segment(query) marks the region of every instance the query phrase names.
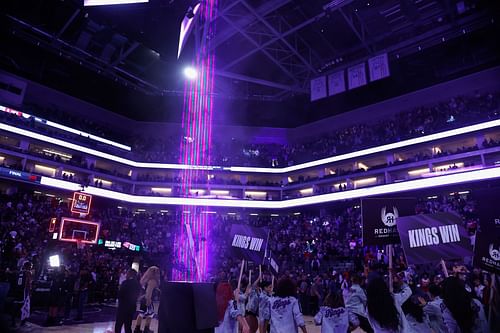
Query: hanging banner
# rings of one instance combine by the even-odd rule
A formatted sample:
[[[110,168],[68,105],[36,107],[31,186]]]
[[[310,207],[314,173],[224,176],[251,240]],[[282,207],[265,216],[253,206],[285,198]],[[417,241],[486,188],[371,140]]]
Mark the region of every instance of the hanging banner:
[[[403,217],[398,218],[398,229],[401,241],[406,257],[408,264],[420,264],[432,262],[436,262],[442,259],[447,260],[457,259],[472,256],[472,247],[469,235],[463,225],[462,217],[449,213],[436,213],[434,214],[426,214]]]
[[[254,262],[256,264],[263,264],[264,262],[267,246],[269,234],[269,230],[265,228],[257,228],[239,224],[233,224],[230,231],[231,252],[234,257],[239,259],[243,259]]]
[[[327,97],[327,91],[326,76],[322,76],[311,80],[311,88],[310,86],[311,92],[311,101],[313,101]]]
[[[332,96],[340,93],[345,92],[346,88],[344,75],[344,71],[343,70],[338,72],[330,74],[328,77],[328,86],[329,96]]]
[[[390,76],[390,73],[387,53],[385,53],[369,59],[368,62],[369,67],[370,81],[374,81],[382,79],[386,77]]]
[[[476,234],[474,250],[474,266],[493,273],[500,273],[500,206],[498,203],[498,192],[493,189],[488,189],[475,192],[474,195],[477,199],[478,205],[479,227]]]
[[[398,218],[402,216],[410,216],[415,214],[415,207],[418,201],[414,198],[370,198],[361,200],[363,235],[363,246],[378,245],[399,244],[400,240],[396,225]]]
[[[349,89],[352,89],[363,86],[367,84],[366,72],[365,67],[365,63],[362,63],[349,68],[348,69],[348,83]]]

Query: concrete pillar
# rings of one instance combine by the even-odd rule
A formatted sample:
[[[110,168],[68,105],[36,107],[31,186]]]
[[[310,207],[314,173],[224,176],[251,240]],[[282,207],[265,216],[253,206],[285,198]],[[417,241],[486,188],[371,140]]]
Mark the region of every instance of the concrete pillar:
[[[479,148],[481,148],[483,143],[485,139],[484,133],[477,133],[475,139],[476,143]]]
[[[23,151],[28,151],[29,149],[29,142],[25,140],[21,140],[19,144],[19,148]]]
[[[390,153],[386,155],[386,160],[388,165],[390,165],[394,163],[394,154]]]
[[[62,169],[62,167],[58,167],[55,172],[55,178],[62,178],[63,167]]]
[[[93,169],[94,166],[95,168],[96,159],[94,158],[89,157],[85,157],[86,165],[87,163],[87,168],[92,169]]]

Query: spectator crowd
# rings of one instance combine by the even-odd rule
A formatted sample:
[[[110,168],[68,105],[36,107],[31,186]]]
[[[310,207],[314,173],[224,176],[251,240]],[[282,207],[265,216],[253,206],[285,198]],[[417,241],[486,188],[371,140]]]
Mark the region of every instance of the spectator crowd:
[[[175,209],[168,212],[136,212],[119,207],[96,206],[89,217],[101,223],[100,239],[139,244],[142,251],[134,253],[124,249],[114,251],[99,245],[81,247],[53,239],[48,229],[50,218],[70,215],[67,202],[57,198],[22,191],[0,196],[0,231],[1,247],[0,280],[11,285],[11,296],[16,290],[16,280],[30,266],[32,306],[49,308],[46,325],[58,324],[62,320],[68,323],[81,321],[85,303],[115,302],[120,284],[133,262],[139,262],[142,270],[154,264],[161,269],[162,279],[169,280],[169,272],[175,265],[172,248],[182,212]],[[318,213],[304,212],[281,216],[213,214],[211,220],[209,251],[212,257],[208,280],[220,283],[238,280],[241,262],[231,257],[229,239],[230,226],[235,223],[268,228],[270,232],[269,248],[278,260],[281,269],[276,279],[278,289],[278,278],[290,279],[296,287],[294,294],[303,314],[315,316],[325,306],[331,303],[335,293],[341,295],[347,308],[355,307],[352,293],[368,293],[368,275],[378,271],[383,277],[388,271],[388,258],[384,248],[363,246],[361,238],[361,210],[358,202],[346,202],[331,209],[325,209]],[[439,295],[441,279],[446,273],[434,265],[409,266],[400,247],[396,245],[394,255],[395,289],[409,287],[414,295],[400,304],[405,314],[417,315],[417,322],[424,317],[411,307],[425,305]],[[421,200],[415,208],[416,213],[453,212],[461,216],[472,239],[477,228],[476,202],[471,195],[450,195]],[[492,284],[490,275],[472,267],[469,258],[449,265],[449,270],[457,275],[470,291],[470,295],[480,303],[484,311],[488,311]],[[241,293],[248,294],[258,286],[249,281],[249,270],[258,271],[258,266],[247,266],[244,271]],[[63,265],[59,268],[49,268],[48,256],[59,253]],[[351,327],[367,324],[351,310],[349,320]],[[48,288],[50,297],[42,301],[35,290]],[[271,281],[270,271],[265,267],[259,282]],[[242,297],[240,301],[244,307],[249,301]],[[7,307],[18,312],[19,307]]]
[[[431,134],[480,122],[496,119],[500,116],[499,105],[499,93],[476,93],[470,95],[458,96],[433,105],[417,107],[411,110],[405,110],[372,123],[360,123],[319,135],[307,137],[300,142],[291,142],[285,145],[275,144],[248,143],[233,138],[221,137],[213,138],[211,149],[211,165],[224,166],[243,166],[284,167],[371,147]],[[86,119],[81,119],[58,110],[49,110],[30,105],[28,110],[50,120],[91,133],[131,145],[133,152],[127,152],[93,141],[89,138],[68,133],[46,126],[43,122],[35,121],[34,117],[25,118],[17,114],[1,113],[0,117],[2,121],[29,128],[47,135],[61,138],[139,161],[152,162],[178,163],[180,155],[179,151],[180,143],[179,138],[171,135],[158,137],[147,133],[130,137],[124,134],[115,133],[109,128]]]

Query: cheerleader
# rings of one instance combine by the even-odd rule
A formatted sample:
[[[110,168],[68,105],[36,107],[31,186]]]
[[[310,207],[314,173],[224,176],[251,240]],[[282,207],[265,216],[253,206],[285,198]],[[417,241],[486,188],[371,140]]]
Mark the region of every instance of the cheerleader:
[[[366,332],[372,333],[373,331],[368,321],[368,317],[366,307],[367,301],[367,297],[365,292],[360,285],[361,281],[361,277],[358,275],[353,275],[351,279],[352,284],[349,290],[346,294],[345,302],[349,317],[350,324],[355,328],[359,327]]]
[[[272,297],[273,289],[273,285],[271,281],[262,281],[260,284],[261,292],[259,300],[258,314],[259,320],[259,333],[264,333],[268,332],[268,320],[265,320],[265,310],[267,310],[266,305],[269,306],[270,298]]]
[[[391,293],[386,283],[382,277],[377,276],[370,280],[367,286],[367,301],[368,319],[375,333],[405,333],[409,332],[408,323],[404,314],[400,306],[411,296],[412,292],[408,286],[403,284],[399,293]],[[400,282],[395,275],[394,280],[395,284]]]
[[[420,297],[418,298],[420,303],[423,308],[424,313],[428,316],[430,323],[431,327],[435,333],[447,333],[448,330],[444,323],[442,314],[441,310],[443,307],[442,305],[443,301],[440,296],[441,294],[441,288],[436,285],[432,285],[429,287],[430,301],[426,302],[424,298]]]
[[[417,297],[412,296],[402,304],[402,309],[408,323],[408,333],[432,332],[432,328],[429,319],[427,315],[423,310],[423,306],[419,305]]]
[[[443,320],[447,328],[449,333],[463,333],[467,332],[474,333],[485,333],[489,332],[488,325],[482,304],[478,300],[474,299],[466,289],[465,283],[459,277],[448,277],[443,283],[443,299],[442,308]]]
[[[153,333],[150,329],[150,325],[151,321],[155,314],[153,302],[152,297],[154,290],[158,288],[160,284],[160,269],[155,266],[150,266],[144,274],[140,281],[141,286],[145,289],[145,294],[141,300],[140,310],[136,321],[136,325],[134,333]],[[145,318],[145,324],[144,329],[145,330],[141,331],[142,318]]]
[[[320,307],[319,312],[315,315],[314,320],[316,325],[321,325],[321,333],[343,333],[347,332],[349,325],[349,316],[347,311],[344,305],[344,301],[342,296],[340,293],[331,291],[325,298],[323,303],[324,305]]]
[[[270,321],[271,325],[270,333],[284,333],[297,332],[297,328],[300,327],[303,333],[307,333],[307,331],[303,316],[299,307],[298,301],[296,297],[296,287],[290,278],[284,278],[279,281],[276,290],[276,297],[270,297],[263,310],[263,319]]]
[[[235,300],[239,295],[239,291],[235,290],[233,294],[231,286],[228,282],[222,282],[217,287],[216,294],[219,326],[215,328],[215,333],[236,333],[239,325],[242,329],[242,333],[249,333],[250,329],[246,321],[243,316],[243,313],[239,307],[237,301]]]
[[[251,282],[252,271],[250,271],[249,279],[250,281],[247,288],[246,292],[247,296],[247,303],[245,309],[245,318],[250,328],[250,333],[256,333],[259,326],[257,316],[258,316],[261,293],[259,286],[260,280],[261,282],[262,273],[258,274],[260,275],[252,285]]]

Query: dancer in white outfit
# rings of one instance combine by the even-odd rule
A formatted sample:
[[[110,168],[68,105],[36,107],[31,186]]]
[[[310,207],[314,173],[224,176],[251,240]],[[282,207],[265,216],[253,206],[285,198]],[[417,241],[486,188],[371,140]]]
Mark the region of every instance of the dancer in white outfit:
[[[347,310],[344,305],[343,297],[340,293],[336,292],[330,292],[326,297],[318,313],[315,315],[314,320],[316,325],[321,325],[321,333],[343,333],[347,332],[349,325],[349,318]]]
[[[300,327],[303,333],[307,333],[307,331],[303,316],[300,310],[298,301],[295,296],[296,292],[296,286],[290,279],[284,278],[279,281],[276,290],[276,297],[270,297],[268,301],[264,306],[262,313],[264,320],[270,321],[271,325],[270,333],[288,333],[297,332],[298,327]]]
[[[380,277],[375,277],[368,283],[367,290],[367,301],[368,319],[375,333],[408,333],[408,323],[405,316],[400,306],[411,296],[412,292],[408,285],[403,285],[399,293],[391,293],[385,281]],[[396,283],[400,280],[395,276],[395,281]]]
[[[448,277],[443,283],[443,299],[442,308],[443,320],[448,330],[448,333],[488,333],[489,331],[488,325],[482,304],[477,300],[472,298],[471,294],[466,290],[465,283],[460,279],[456,277]]]

